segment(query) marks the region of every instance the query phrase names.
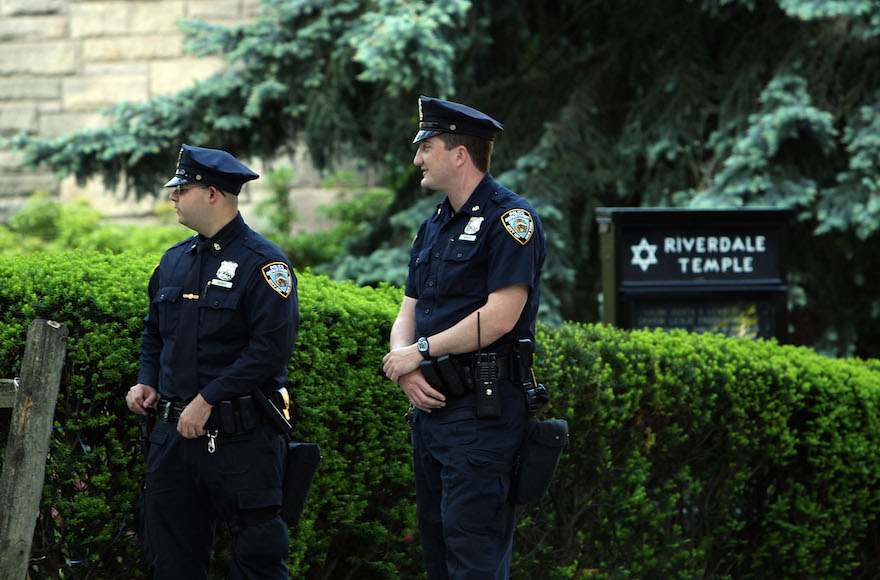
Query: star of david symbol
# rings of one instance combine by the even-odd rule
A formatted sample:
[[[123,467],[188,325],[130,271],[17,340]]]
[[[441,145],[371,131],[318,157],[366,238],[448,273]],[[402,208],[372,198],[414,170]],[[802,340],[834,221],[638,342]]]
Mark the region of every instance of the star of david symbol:
[[[646,272],[651,265],[659,263],[656,257],[657,244],[648,244],[647,239],[643,237],[638,245],[632,245],[631,249],[633,253],[631,264],[639,266],[643,272]]]

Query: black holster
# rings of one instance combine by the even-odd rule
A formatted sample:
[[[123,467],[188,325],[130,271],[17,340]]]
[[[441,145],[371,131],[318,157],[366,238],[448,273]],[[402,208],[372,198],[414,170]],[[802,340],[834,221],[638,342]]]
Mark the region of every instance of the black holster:
[[[282,488],[282,503],[281,516],[288,525],[293,526],[299,522],[316,472],[322,461],[322,457],[319,446],[315,443],[292,442],[290,436],[291,426],[287,419],[286,397],[282,398],[273,396],[271,400],[262,390],[256,389],[253,394],[259,409],[275,428],[287,440],[287,449]]]
[[[146,408],[146,414],[138,417],[138,440],[145,458],[148,453],[150,445],[150,437],[155,421],[156,415],[155,410],[151,407]]]
[[[540,420],[534,416],[529,416],[512,482],[511,499],[515,504],[539,503],[548,490],[564,447],[569,442],[568,424],[564,419]]]
[[[290,442],[288,445],[283,484],[282,517],[288,525],[293,526],[299,522],[304,509],[315,474],[322,461],[322,456],[319,446],[315,443]]]
[[[537,417],[548,403],[550,398],[546,388],[536,381],[532,367],[533,362],[534,344],[529,340],[520,340],[514,348],[515,369],[518,374],[518,383],[523,389],[530,415],[527,422],[513,477],[510,497],[514,504],[538,503],[547,493],[563,450],[569,441],[568,423],[563,419],[541,420]]]

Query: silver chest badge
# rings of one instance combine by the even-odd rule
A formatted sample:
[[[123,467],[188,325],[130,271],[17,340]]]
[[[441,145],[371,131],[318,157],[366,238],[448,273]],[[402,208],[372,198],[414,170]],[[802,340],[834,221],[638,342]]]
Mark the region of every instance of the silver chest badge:
[[[479,231],[484,220],[484,217],[480,216],[471,216],[465,228],[463,233],[470,234],[475,234]]]
[[[225,288],[232,288],[232,282],[230,282],[235,276],[235,269],[238,268],[238,263],[225,260],[220,262],[220,266],[217,270],[216,277],[210,282],[215,286],[221,286]]]
[[[473,241],[477,238],[475,234],[479,231],[484,220],[484,217],[480,216],[471,216],[464,229],[464,233],[459,236],[459,239],[467,241]]]
[[[217,274],[216,275],[219,279],[227,281],[227,282],[231,280],[235,277],[235,271],[238,266],[238,262],[232,262],[225,260],[220,262],[220,266],[217,270]]]

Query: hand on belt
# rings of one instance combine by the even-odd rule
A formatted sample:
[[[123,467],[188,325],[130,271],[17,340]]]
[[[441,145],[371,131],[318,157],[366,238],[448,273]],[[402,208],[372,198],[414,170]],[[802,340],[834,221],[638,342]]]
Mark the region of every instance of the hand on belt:
[[[241,433],[253,431],[257,424],[266,422],[266,418],[255,405],[252,396],[246,395],[228,400],[220,401],[215,405],[205,426],[206,429],[217,429],[223,435],[235,435]],[[189,402],[173,401],[161,397],[155,407],[158,420],[171,423],[177,421]]]
[[[155,407],[157,420],[168,422],[174,422],[178,421],[181,414],[189,402],[173,401],[160,397]]]

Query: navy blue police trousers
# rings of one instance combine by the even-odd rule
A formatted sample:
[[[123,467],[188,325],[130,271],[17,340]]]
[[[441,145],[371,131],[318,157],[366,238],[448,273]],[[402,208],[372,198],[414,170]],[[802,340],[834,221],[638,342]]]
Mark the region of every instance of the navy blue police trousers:
[[[143,551],[147,563],[153,570],[155,580],[190,580],[207,579],[216,521],[229,524],[232,537],[230,579],[288,579],[285,558],[289,550],[288,528],[278,513],[281,503],[283,468],[286,451],[285,441],[270,425],[261,423],[250,433],[216,437],[214,454],[208,451],[208,437],[186,439],[176,431],[177,423],[157,421],[150,438],[143,495]]]
[[[509,499],[513,463],[521,444],[527,417],[527,405],[522,389],[503,378],[499,384],[502,412],[501,418],[478,418],[473,394],[447,401],[446,407],[427,413],[416,409],[413,424],[413,454],[420,537],[428,580],[506,580],[509,576],[514,526],[514,506]]]

